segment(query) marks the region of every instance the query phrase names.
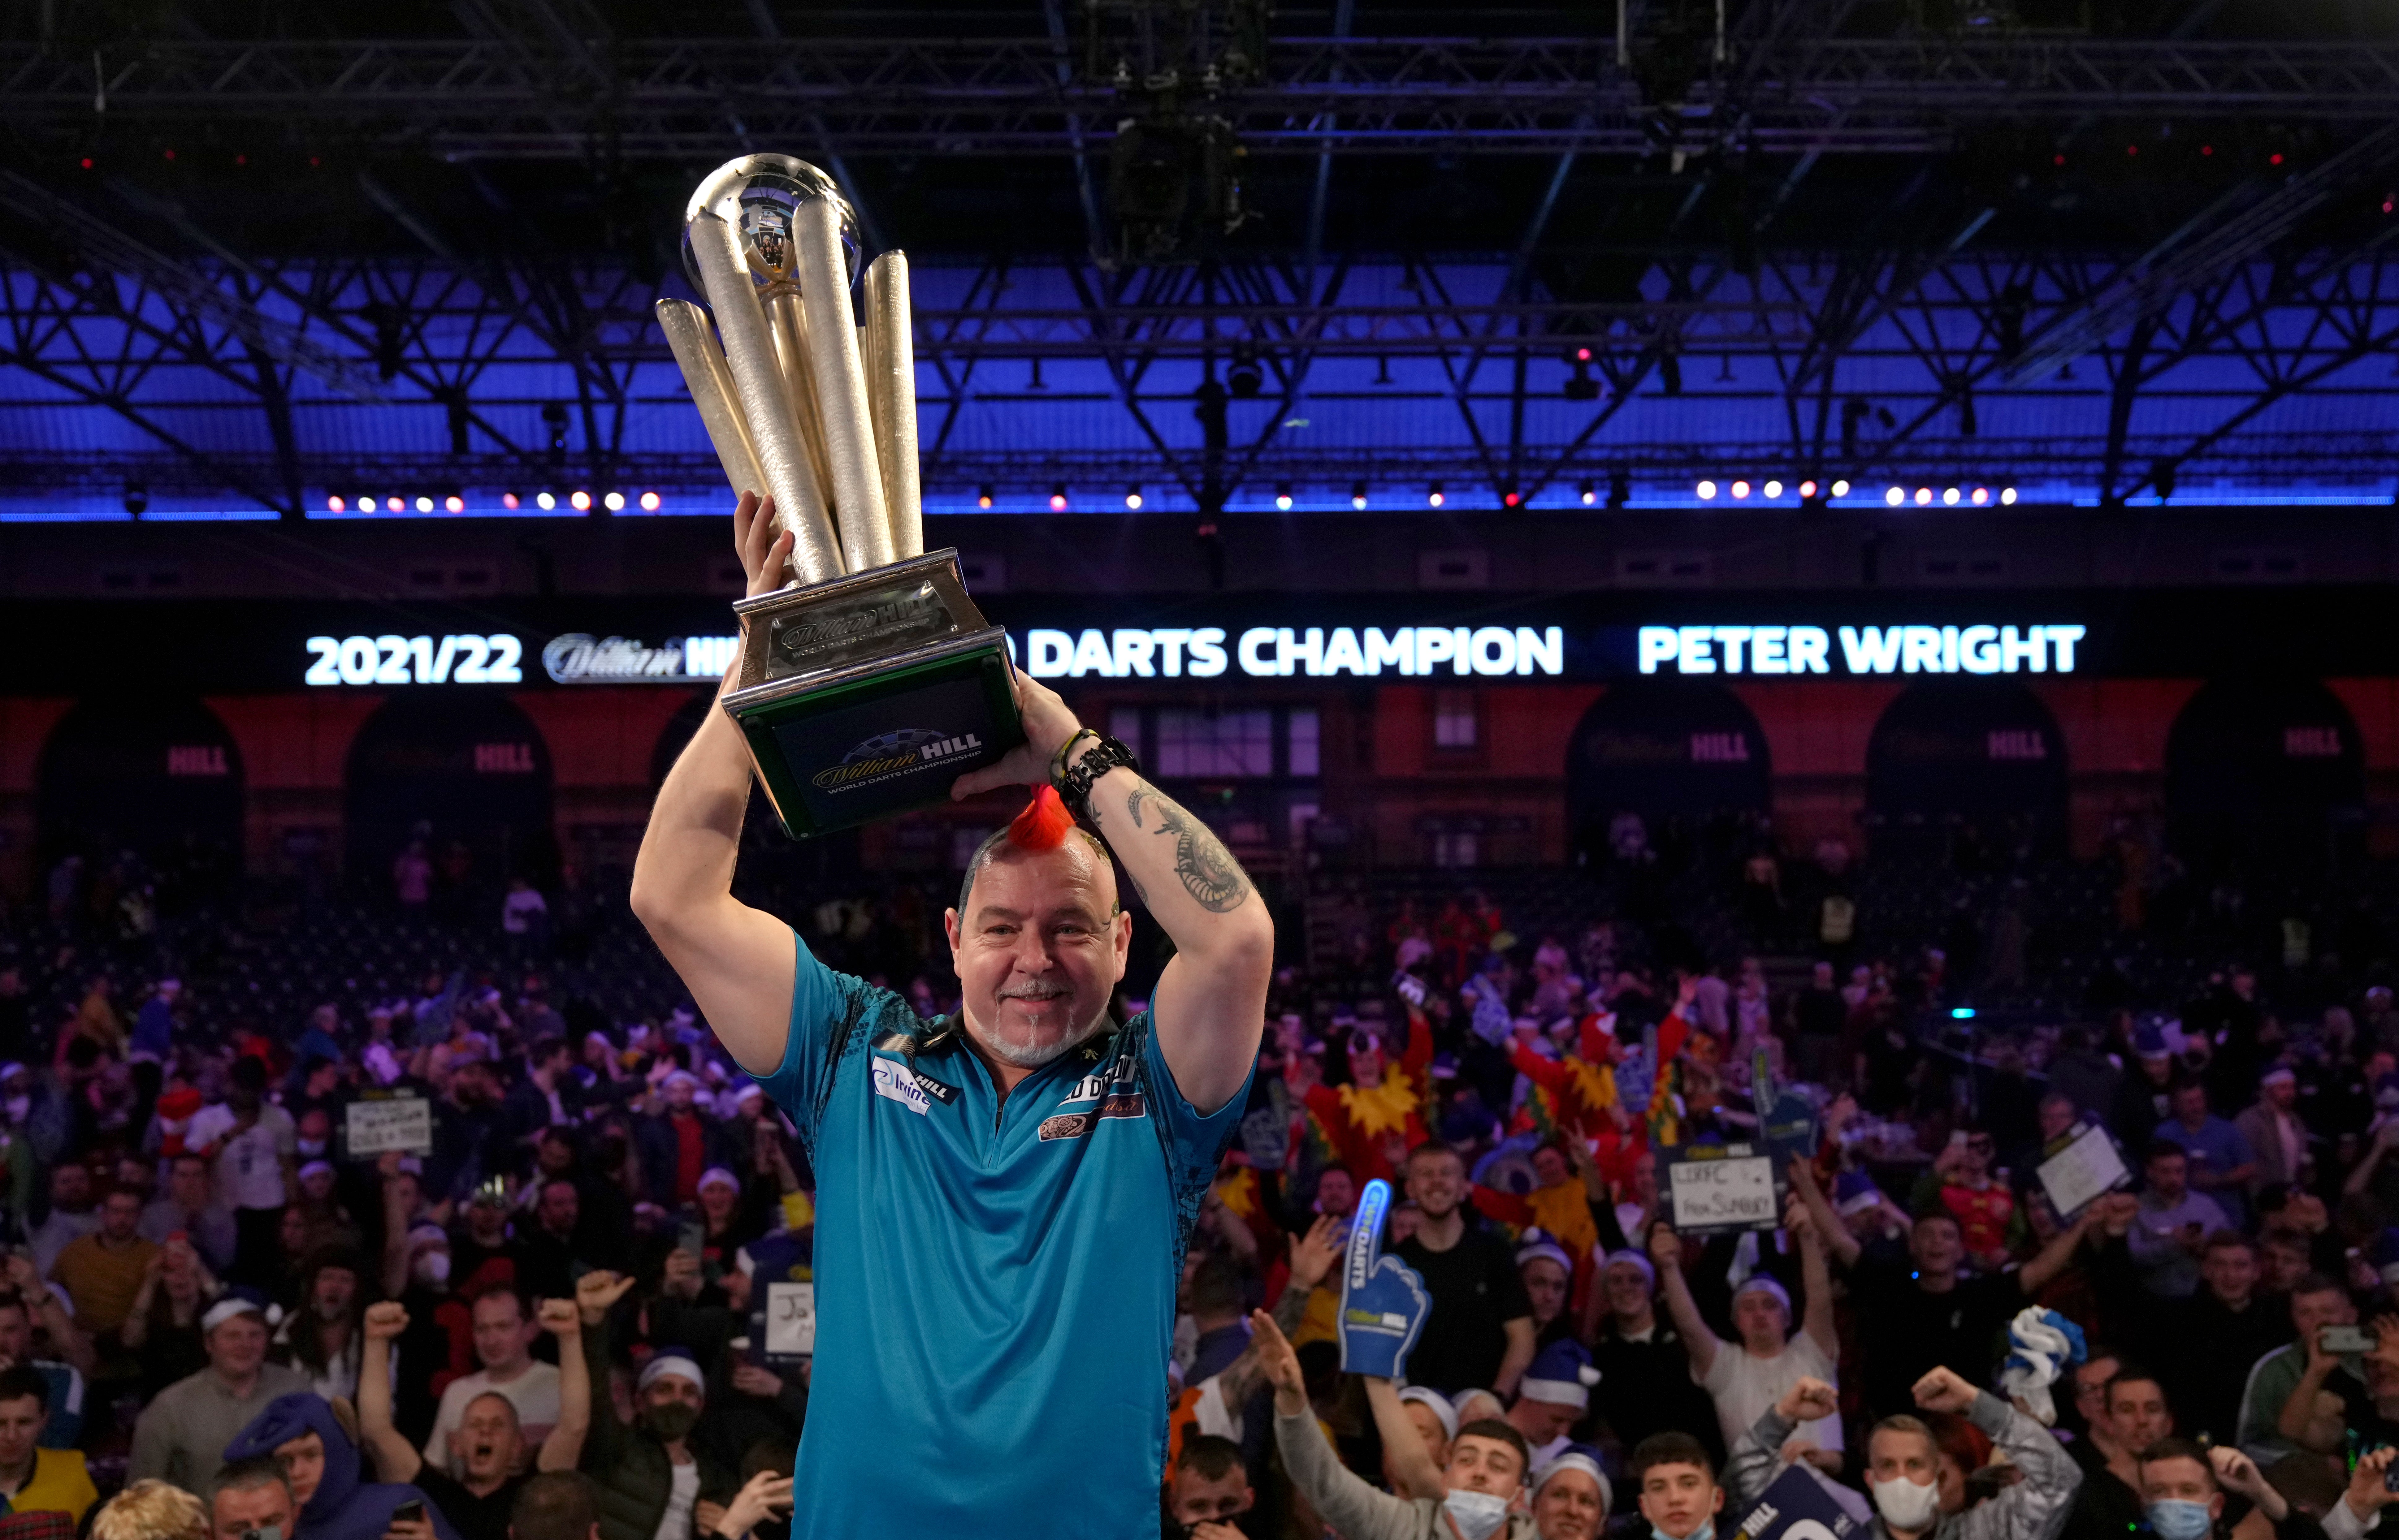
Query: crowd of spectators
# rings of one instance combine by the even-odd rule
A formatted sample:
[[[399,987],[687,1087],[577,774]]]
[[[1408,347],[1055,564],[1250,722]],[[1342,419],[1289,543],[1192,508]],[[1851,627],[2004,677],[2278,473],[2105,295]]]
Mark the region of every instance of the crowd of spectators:
[[[1168,1534],[1589,1538],[1610,1529],[1705,1540],[1786,1468],[1808,1472],[1836,1506],[1899,1540],[1952,1528],[1970,1540],[2112,1540],[2115,1533],[2351,1540],[2378,1522],[2399,1406],[2399,1007],[2374,983],[2227,964],[2187,998],[1971,1020],[1939,949],[1870,955],[1831,938],[1842,896],[1828,888],[1782,956],[1711,955],[1637,891],[1596,919],[1520,934],[1497,897],[1465,888],[1342,918],[1343,956],[1277,973],[1256,1079],[1186,1261],[1161,1517]],[[54,911],[0,922],[0,1497],[103,1533],[278,1531],[291,1540],[776,1540],[809,1387],[806,1352],[766,1352],[769,1286],[810,1280],[813,1182],[791,1128],[671,994],[650,1014],[606,1010],[554,986],[552,910],[522,883],[457,924],[487,959],[374,997],[352,992],[279,1020],[223,1009],[176,966],[173,912],[99,947]],[[1368,1182],[1395,1188],[1383,1244],[1420,1277],[1431,1307],[1401,1377],[1341,1371],[1339,1259]],[[1760,1109],[1785,1092],[1808,1103],[1810,1141],[1778,1175],[1779,1223],[1727,1234],[1676,1229],[1672,1166],[1695,1147],[1763,1139]],[[906,897],[781,906],[824,955],[902,990],[929,1017],[956,1005],[932,934],[940,902]],[[2108,1129],[2130,1173],[2120,1190],[2060,1213],[2036,1174],[2047,1150],[2089,1125]],[[2029,1306],[2081,1333],[2047,1417],[2000,1377],[2013,1324]],[[1751,917],[1790,942],[1781,875],[1740,863]]]

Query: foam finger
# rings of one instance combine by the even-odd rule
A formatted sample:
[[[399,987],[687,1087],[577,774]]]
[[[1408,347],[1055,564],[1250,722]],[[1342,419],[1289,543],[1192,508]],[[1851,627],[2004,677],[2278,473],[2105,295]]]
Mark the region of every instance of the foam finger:
[[[1378,1177],[1369,1182],[1359,1201],[1349,1239],[1345,1275],[1348,1288],[1355,1289],[1365,1282],[1378,1257],[1380,1232],[1390,1197],[1389,1182]]]

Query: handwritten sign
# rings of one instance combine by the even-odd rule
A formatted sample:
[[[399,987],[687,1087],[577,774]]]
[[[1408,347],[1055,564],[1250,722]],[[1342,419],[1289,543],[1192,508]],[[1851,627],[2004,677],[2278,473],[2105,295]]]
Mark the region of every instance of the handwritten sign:
[[[1759,1496],[1732,1533],[1732,1540],[1849,1540],[1851,1535],[1862,1535],[1866,1526],[1841,1507],[1803,1464],[1787,1467]]]
[[[765,1351],[769,1364],[787,1364],[813,1356],[817,1323],[814,1282],[772,1282],[766,1285]]]
[[[1666,1180],[1674,1229],[1681,1233],[1701,1235],[1779,1228],[1781,1221],[1773,1159],[1746,1142],[1716,1146],[1695,1146],[1668,1150]]]
[[[2112,1137],[2103,1126],[2081,1121],[2044,1147],[2044,1159],[2036,1171],[2052,1206],[2062,1220],[2070,1222],[2096,1197],[2129,1185],[2131,1175]]]
[[[346,1150],[351,1158],[363,1158],[392,1152],[417,1155],[430,1154],[433,1144],[430,1103],[419,1096],[399,1096],[382,1100],[362,1100],[348,1103],[346,1125]]]

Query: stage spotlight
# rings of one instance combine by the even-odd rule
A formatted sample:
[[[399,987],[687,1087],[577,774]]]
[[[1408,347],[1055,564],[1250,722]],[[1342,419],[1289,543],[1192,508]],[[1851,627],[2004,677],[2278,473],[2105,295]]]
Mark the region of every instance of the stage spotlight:
[[[1275,505],[1280,511],[1288,511],[1294,507],[1294,499],[1291,486],[1287,482],[1277,486],[1274,499]]]
[[[1782,494],[1783,485],[1780,480],[1770,480],[1764,483],[1762,490],[1764,496],[1769,500],[1777,499]]]
[[[994,495],[992,488],[986,485],[979,488],[977,495],[977,505],[979,508],[989,510],[994,505]]]
[[[519,495],[511,492],[503,493],[501,499],[504,508],[513,511],[518,509],[521,505]]]
[[[1961,494],[1960,490],[1956,487],[1951,487],[1945,490],[1941,496],[1945,506],[1954,507],[1959,502]]]
[[[1899,507],[1904,502],[1905,496],[1904,489],[1893,485],[1886,492],[1886,502],[1889,507]]]
[[[1971,501],[1973,505],[1978,507],[1986,505],[1989,499],[1988,488],[1979,486],[1972,489],[1971,495]]]
[[[1145,505],[1141,490],[1137,485],[1128,489],[1124,499],[1125,507],[1130,510],[1138,510]]]
[[[444,501],[444,507],[447,512],[454,514],[464,513],[466,505],[463,497],[458,494],[449,494]]]
[[[1916,491],[1915,501],[1919,506],[1929,506],[1932,498],[1931,490],[1928,487],[1920,487]]]
[[[624,494],[619,491],[612,490],[604,494],[603,501],[605,508],[611,512],[622,511],[626,501]]]
[[[1797,488],[1798,495],[1804,499],[1812,499],[1817,495],[1818,484],[1814,480],[1804,480]]]
[[[1363,511],[1368,506],[1368,486],[1363,480],[1353,484],[1350,494],[1350,500],[1354,510]]]
[[[1729,489],[1731,496],[1736,499],[1747,499],[1751,491],[1750,483],[1744,480],[1737,480],[1731,483]]]
[[[537,507],[545,512],[553,509],[556,505],[556,499],[551,493],[546,491],[537,494],[535,499]]]
[[[1234,398],[1248,399],[1256,397],[1262,388],[1263,371],[1250,346],[1245,344],[1237,345],[1227,373],[1227,382],[1229,392]]]
[[[662,505],[662,499],[659,493],[654,490],[643,492],[640,498],[640,506],[645,512],[657,512]]]
[[[1701,480],[1697,484],[1695,490],[1698,498],[1704,501],[1715,499],[1717,490],[1716,485],[1712,480]]]
[[[1445,496],[1441,483],[1436,482],[1431,484],[1428,495],[1428,503],[1430,507],[1437,508],[1443,507],[1445,503]]]
[[[1063,482],[1054,486],[1049,499],[1049,506],[1051,511],[1064,511],[1068,506],[1067,489]]]
[[[2005,506],[2013,506],[2017,500],[2017,493],[2015,489],[2012,487],[2002,489],[1999,494],[1999,502]]]
[[[1578,491],[1581,503],[1586,507],[1595,505],[1597,500],[1597,492],[1595,484],[1588,480],[1578,483]]]
[[[1850,490],[1850,484],[1848,480],[1837,479],[1831,485],[1830,490],[1831,495],[1837,498],[1847,496]]]
[[[1511,509],[1520,507],[1523,501],[1522,494],[1512,487],[1502,492],[1502,502],[1504,507]]]
[[[404,499],[399,496],[390,496],[386,499],[386,510],[392,513],[400,513],[406,511],[407,505]]]
[[[569,501],[572,507],[578,511],[588,511],[591,506],[591,497],[587,490],[577,489],[571,494]]]
[[[327,511],[334,513],[340,513],[346,511],[346,503],[344,498],[338,495],[330,495],[326,500]]]
[[[421,494],[415,498],[415,509],[420,513],[431,513],[435,507],[433,499],[428,495]]]

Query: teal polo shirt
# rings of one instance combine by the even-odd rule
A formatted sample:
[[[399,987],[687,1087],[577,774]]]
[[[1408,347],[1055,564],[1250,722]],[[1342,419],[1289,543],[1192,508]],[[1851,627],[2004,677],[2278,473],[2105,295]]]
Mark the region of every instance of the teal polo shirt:
[[[1004,1101],[956,1022],[924,1022],[899,995],[824,967],[793,936],[797,968],[783,1062],[759,1084],[796,1124],[819,1181],[814,1244],[817,1331],[809,1408],[795,1469],[793,1533],[817,1539],[896,1533],[1012,1537],[1128,1536],[1156,1533],[1166,1438],[1167,1374],[1180,1273],[1191,1231],[1246,1097],[1246,1086],[1208,1116],[1184,1100],[1157,1046],[1147,1012],[1026,1076]]]

